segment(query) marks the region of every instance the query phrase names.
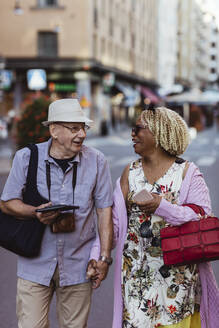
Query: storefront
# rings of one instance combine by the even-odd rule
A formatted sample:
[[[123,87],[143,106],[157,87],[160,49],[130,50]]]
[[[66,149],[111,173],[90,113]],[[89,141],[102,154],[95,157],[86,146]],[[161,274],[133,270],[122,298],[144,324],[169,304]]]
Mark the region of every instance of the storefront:
[[[105,67],[99,63],[91,60],[65,59],[59,59],[43,60],[42,58],[30,59],[8,59],[6,65],[7,69],[11,69],[14,73],[15,78],[11,90],[13,97],[13,107],[19,111],[22,110],[22,107],[25,102],[41,94],[52,100],[69,97],[77,97],[85,111],[87,116],[94,120],[93,129],[94,134],[99,134],[103,133],[104,126],[106,127],[105,132],[118,126],[124,123],[131,123],[133,121],[137,108],[141,109],[141,101],[142,97],[141,86],[150,84],[150,82],[133,75],[114,69]],[[28,81],[28,74],[29,70],[41,70],[45,72],[45,85],[42,87],[30,87]],[[154,81],[150,85],[154,86]],[[37,85],[40,82],[35,81]]]

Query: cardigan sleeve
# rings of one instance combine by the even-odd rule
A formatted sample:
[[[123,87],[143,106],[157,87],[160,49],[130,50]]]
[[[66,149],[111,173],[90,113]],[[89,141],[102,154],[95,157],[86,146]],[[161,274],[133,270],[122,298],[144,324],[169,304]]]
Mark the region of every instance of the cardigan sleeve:
[[[196,166],[194,171],[189,180],[185,178],[183,182],[180,190],[179,205],[173,204],[164,199],[162,199],[159,206],[155,212],[156,215],[163,217],[166,221],[172,225],[180,225],[186,222],[191,221],[198,220],[199,218],[197,214],[190,208],[182,205],[188,203],[186,204],[192,203],[201,206],[204,210],[206,214],[211,214],[211,204],[209,192],[208,188],[200,171]],[[180,195],[182,190],[187,195]]]

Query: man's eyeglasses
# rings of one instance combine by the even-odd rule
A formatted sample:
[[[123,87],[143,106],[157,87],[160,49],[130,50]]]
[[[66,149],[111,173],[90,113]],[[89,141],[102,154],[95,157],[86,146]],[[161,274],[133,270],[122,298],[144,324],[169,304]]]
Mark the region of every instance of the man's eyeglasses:
[[[70,127],[63,124],[58,124],[60,125],[64,127],[65,127],[65,128],[70,130],[72,134],[78,133],[81,129],[86,133],[87,131],[90,127],[88,125],[78,126],[72,126]]]
[[[132,134],[133,132],[136,136],[140,131],[141,129],[145,129],[148,127],[141,125],[136,125],[132,127]]]

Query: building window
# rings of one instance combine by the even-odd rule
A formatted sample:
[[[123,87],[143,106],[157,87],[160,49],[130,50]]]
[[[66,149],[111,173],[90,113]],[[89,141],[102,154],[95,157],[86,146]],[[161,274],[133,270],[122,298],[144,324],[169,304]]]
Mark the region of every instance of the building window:
[[[215,55],[211,55],[211,60],[216,60],[216,56]]]
[[[105,54],[105,48],[106,48],[105,44],[105,40],[103,37],[101,40],[101,53],[102,55]]]
[[[58,55],[58,42],[57,33],[53,32],[39,32],[38,35],[38,54],[39,56],[48,57],[57,57]]]
[[[98,12],[96,7],[94,7],[93,17],[94,21],[94,24],[95,28],[98,28]]]
[[[216,73],[216,72],[215,68],[211,68],[211,72],[212,74]]]
[[[44,7],[57,6],[58,4],[58,0],[37,0],[37,3],[39,7]]]
[[[97,49],[98,45],[97,42],[97,35],[95,35],[97,34],[93,35],[93,57],[96,58],[97,58],[97,53],[98,55]]]
[[[109,19],[109,34],[112,38],[113,36],[113,20],[111,16]]]
[[[136,0],[132,0],[131,4],[132,10],[132,12],[134,12],[136,8]]]
[[[106,5],[105,0],[102,0],[101,3],[101,11],[103,16],[105,16],[105,12],[106,8],[105,7]]]
[[[135,47],[135,36],[132,32],[131,37],[131,46],[133,50]]]
[[[121,30],[121,42],[125,42],[126,35],[126,31],[124,27],[122,25]]]

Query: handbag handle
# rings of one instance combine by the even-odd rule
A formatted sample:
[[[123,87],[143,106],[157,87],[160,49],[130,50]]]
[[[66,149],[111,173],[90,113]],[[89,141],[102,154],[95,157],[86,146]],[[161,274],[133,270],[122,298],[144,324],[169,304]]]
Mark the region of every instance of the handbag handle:
[[[204,209],[200,206],[192,203],[187,203],[189,204],[182,204],[182,206],[187,206],[191,208],[196,214],[200,214],[202,216],[206,215],[205,214],[205,213]]]

